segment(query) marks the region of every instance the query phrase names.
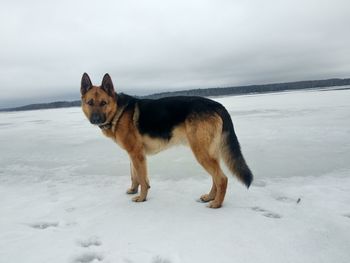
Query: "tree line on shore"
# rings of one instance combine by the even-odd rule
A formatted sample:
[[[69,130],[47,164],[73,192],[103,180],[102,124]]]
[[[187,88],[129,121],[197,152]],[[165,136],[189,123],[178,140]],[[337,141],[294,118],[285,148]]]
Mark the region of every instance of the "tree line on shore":
[[[217,96],[238,95],[258,93],[278,92],[296,90],[342,86],[350,85],[350,77],[345,79],[338,79],[316,80],[269,84],[244,86],[226,87],[195,89],[157,93],[140,97],[141,98],[146,98],[155,99],[170,96],[195,96],[212,97]],[[57,108],[76,107],[81,105],[81,100],[76,100],[74,101],[60,101],[45,103],[32,104],[19,107],[0,109],[0,111],[22,111],[29,110],[48,109]]]

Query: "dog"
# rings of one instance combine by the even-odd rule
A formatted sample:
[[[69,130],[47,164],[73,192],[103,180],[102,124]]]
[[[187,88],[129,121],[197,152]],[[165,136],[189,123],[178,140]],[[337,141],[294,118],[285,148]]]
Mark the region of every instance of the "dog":
[[[146,155],[155,154],[177,144],[184,144],[190,147],[197,161],[212,176],[212,187],[208,194],[204,194],[199,198],[203,202],[210,202],[208,208],[220,208],[224,200],[228,181],[220,166],[221,157],[229,169],[248,189],[253,179],[253,174],[244,160],[231,118],[227,110],[219,103],[204,97],[186,96],[167,97],[158,99],[145,99],[137,98],[121,93],[115,93],[113,82],[109,74],[104,75],[101,86],[94,86],[87,73],[84,73],[81,80],[81,103],[83,112],[91,123],[99,127],[104,135],[110,138],[128,153],[130,159],[131,181],[131,187],[127,190],[127,194],[137,194],[140,186],[140,194],[133,198],[134,203],[146,201],[148,191],[150,187],[146,165]]]

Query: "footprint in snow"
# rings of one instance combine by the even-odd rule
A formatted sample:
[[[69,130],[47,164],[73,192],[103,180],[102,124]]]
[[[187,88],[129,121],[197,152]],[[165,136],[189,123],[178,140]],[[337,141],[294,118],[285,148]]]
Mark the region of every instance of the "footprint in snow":
[[[346,214],[345,214],[342,216],[349,218],[350,218],[350,213]]]
[[[58,222],[42,222],[38,223],[30,224],[29,226],[36,229],[46,229],[50,227],[58,227],[59,223],[58,225]]]
[[[263,216],[276,219],[281,218],[282,216],[278,214],[256,206],[251,208],[252,210],[257,212],[261,212]]]
[[[263,213],[263,216],[271,218],[276,218],[274,219],[280,218],[282,217],[278,214],[271,212],[266,212],[268,213]]]
[[[102,244],[102,242],[97,238],[99,237],[90,237],[90,238],[78,242],[81,247],[87,248],[93,246],[101,246]]]
[[[266,212],[266,210],[259,207],[253,207],[251,208],[253,211],[262,212]]]
[[[97,263],[102,261],[104,257],[103,258],[102,254],[94,252],[88,252],[76,257],[73,261],[73,263]],[[78,241],[78,245],[83,248],[88,248],[96,246],[101,246],[102,244],[98,237],[94,236],[84,240],[82,240]]]
[[[170,263],[172,262],[168,259],[158,256],[157,256],[153,258],[151,262],[152,263]]]
[[[274,198],[278,201],[289,203],[295,203],[299,204],[301,200],[301,198],[295,199],[283,196],[279,196],[279,197]]]
[[[101,262],[103,260],[103,256],[97,253],[90,252],[92,253],[86,253],[79,256],[74,259],[73,263],[94,263]]]

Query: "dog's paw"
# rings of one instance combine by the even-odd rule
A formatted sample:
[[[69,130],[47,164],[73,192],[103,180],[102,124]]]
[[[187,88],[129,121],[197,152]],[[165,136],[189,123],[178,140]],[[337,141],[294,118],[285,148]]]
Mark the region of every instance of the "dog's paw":
[[[214,200],[214,197],[212,197],[208,194],[205,194],[201,196],[200,199],[201,202],[208,202]]]
[[[137,187],[136,189],[130,188],[125,192],[128,194],[136,194],[138,191]]]
[[[136,202],[142,202],[146,201],[146,198],[139,196],[137,196],[131,199],[133,200],[131,201]]]
[[[217,208],[220,208],[221,207],[221,203],[215,201],[211,201],[208,206],[210,208],[215,208],[213,209]]]

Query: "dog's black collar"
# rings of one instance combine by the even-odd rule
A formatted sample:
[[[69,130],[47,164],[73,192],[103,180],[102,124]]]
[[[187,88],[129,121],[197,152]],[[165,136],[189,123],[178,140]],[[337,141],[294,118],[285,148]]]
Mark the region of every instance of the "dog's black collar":
[[[111,129],[113,133],[115,130],[116,125],[123,113],[127,105],[123,105],[119,107],[118,108],[111,122],[105,124],[99,125],[99,128],[102,130],[106,130]]]

